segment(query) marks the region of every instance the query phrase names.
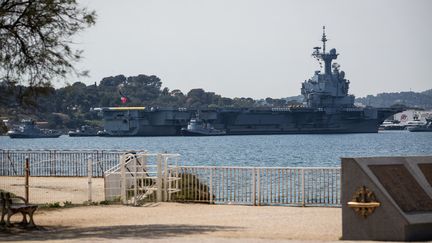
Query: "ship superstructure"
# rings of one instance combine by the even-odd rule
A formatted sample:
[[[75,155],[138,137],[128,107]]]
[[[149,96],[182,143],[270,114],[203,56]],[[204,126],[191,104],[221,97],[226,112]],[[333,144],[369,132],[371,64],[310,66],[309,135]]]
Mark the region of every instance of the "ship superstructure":
[[[326,50],[327,37],[323,26],[322,47],[315,47],[312,56],[318,60],[320,64],[324,63],[324,71],[315,71],[313,77],[302,83],[301,93],[304,97],[305,105],[300,107],[257,108],[237,109],[202,109],[198,110],[182,108],[170,108],[122,107],[100,108],[103,114],[105,133],[110,136],[166,136],[181,135],[181,130],[186,127],[198,111],[203,122],[211,124],[215,129],[226,131],[227,135],[271,134],[326,133],[367,133],[378,132],[379,125],[388,117],[402,110],[399,109],[363,107],[354,106],[354,96],[348,94],[350,81],[345,78],[345,73],[340,70],[340,65],[332,62],[339,56],[335,49]]]
[[[345,72],[339,70],[341,66],[337,63],[332,63],[333,60],[337,59],[338,54],[334,48],[327,52],[326,51],[326,44],[327,40],[325,32],[325,27],[323,27],[323,33],[322,40],[323,44],[321,52],[321,47],[315,47],[312,56],[316,58],[321,66],[324,61],[324,73],[316,70],[314,76],[302,84],[301,93],[304,97],[308,107],[317,108],[334,108],[345,107],[347,108],[354,107],[354,96],[348,94],[349,86],[349,81],[345,77]]]

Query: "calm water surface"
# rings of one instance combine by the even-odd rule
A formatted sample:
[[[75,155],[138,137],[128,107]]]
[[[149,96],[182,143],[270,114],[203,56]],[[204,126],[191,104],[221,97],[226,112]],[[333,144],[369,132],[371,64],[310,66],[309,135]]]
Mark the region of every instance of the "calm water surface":
[[[30,139],[11,139],[5,136],[0,136],[0,149],[105,149],[146,150],[152,152],[159,152],[180,153],[183,161],[190,165],[221,165],[244,166],[339,166],[341,157],[377,156],[432,155],[432,132],[414,133],[403,131],[391,131],[368,134],[317,135],[277,135],[202,137],[74,137],[62,136],[58,138]]]

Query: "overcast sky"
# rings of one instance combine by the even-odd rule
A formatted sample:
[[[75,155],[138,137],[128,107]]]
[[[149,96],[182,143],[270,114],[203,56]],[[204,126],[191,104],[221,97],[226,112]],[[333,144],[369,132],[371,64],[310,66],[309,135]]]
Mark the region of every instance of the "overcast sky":
[[[134,0],[82,0],[80,4],[96,11],[98,15],[97,24],[77,37],[78,48],[83,49],[85,58],[77,67],[90,70],[90,77],[79,79],[88,84],[98,82],[104,77],[122,74],[129,76],[141,74],[155,75],[161,78],[163,86],[188,92],[191,88],[201,88],[229,97],[276,98],[299,95],[302,82],[312,76],[314,71],[319,69],[319,65],[311,56],[314,46],[321,46],[322,25],[326,26],[329,48],[336,48],[340,54],[337,61],[351,83],[349,92],[359,97],[383,92],[422,91],[432,88],[432,1],[408,0],[329,1],[315,0],[290,1],[284,0]],[[68,83],[73,83],[77,78],[71,78]]]

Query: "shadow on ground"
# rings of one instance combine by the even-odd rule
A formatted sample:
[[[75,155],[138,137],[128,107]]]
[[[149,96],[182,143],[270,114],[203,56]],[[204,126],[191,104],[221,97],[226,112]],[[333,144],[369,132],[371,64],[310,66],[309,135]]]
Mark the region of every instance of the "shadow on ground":
[[[39,227],[31,229],[27,229],[16,227],[0,229],[0,237],[1,241],[22,241],[55,240],[59,240],[92,238],[109,239],[113,240],[117,239],[134,238],[156,239],[163,238],[185,236],[195,234],[202,234],[219,231],[236,231],[241,228],[235,227],[213,226],[203,226],[163,224],[155,224],[151,225],[131,225],[109,226],[77,228],[63,227]]]

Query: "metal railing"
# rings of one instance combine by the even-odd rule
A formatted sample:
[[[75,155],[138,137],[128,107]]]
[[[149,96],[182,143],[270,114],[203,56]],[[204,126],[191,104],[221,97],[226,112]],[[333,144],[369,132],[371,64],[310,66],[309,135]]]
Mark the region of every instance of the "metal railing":
[[[39,204],[59,202],[66,202],[79,203],[104,200],[104,184],[102,178],[106,170],[119,163],[119,158],[127,151],[115,150],[0,150],[0,190],[7,191],[22,196],[29,194],[30,202]],[[30,177],[29,184],[25,184],[25,163],[27,157],[28,159]],[[28,194],[26,194],[26,188],[30,188]]]
[[[340,206],[340,168],[330,167],[295,167],[291,168],[287,167],[240,167],[206,166],[179,166],[171,168],[172,172],[180,177],[180,187],[181,191],[172,196],[174,201],[183,201],[217,203],[243,204],[250,205],[297,205],[304,206],[308,205],[325,206]]]
[[[30,165],[30,172],[31,176],[72,176],[74,177],[87,176],[88,174],[87,166],[88,162],[88,158],[92,160],[94,164],[92,171],[93,177],[103,177],[104,172],[110,168],[118,164],[121,155],[129,151],[115,150],[0,150],[0,176],[24,176],[24,160],[29,157]]]
[[[76,191],[73,187],[79,187],[80,193],[74,192],[77,202],[93,198],[97,199],[103,197],[107,200],[121,197],[121,191],[125,194],[125,198],[143,199],[150,200],[202,202],[221,204],[267,205],[293,205],[340,206],[341,173],[340,168],[333,167],[248,167],[214,166],[187,166],[178,163],[178,158],[172,163],[167,160],[169,156],[162,156],[162,161],[158,161],[158,154],[149,154],[145,152],[137,152],[131,153],[138,158],[133,164],[123,165],[125,170],[121,172],[121,156],[128,151],[110,150],[0,150],[0,188],[21,194],[25,169],[25,158],[29,157],[30,177],[45,176],[44,180],[31,180],[31,198],[37,199],[36,195],[49,195],[41,193],[47,188],[57,188],[66,190]],[[71,178],[60,177],[90,177],[89,182],[84,178],[74,178],[77,184],[69,183]],[[92,188],[91,177],[104,177],[105,182],[94,179]],[[39,201],[47,201],[41,197]],[[128,187],[122,189],[122,185]]]

